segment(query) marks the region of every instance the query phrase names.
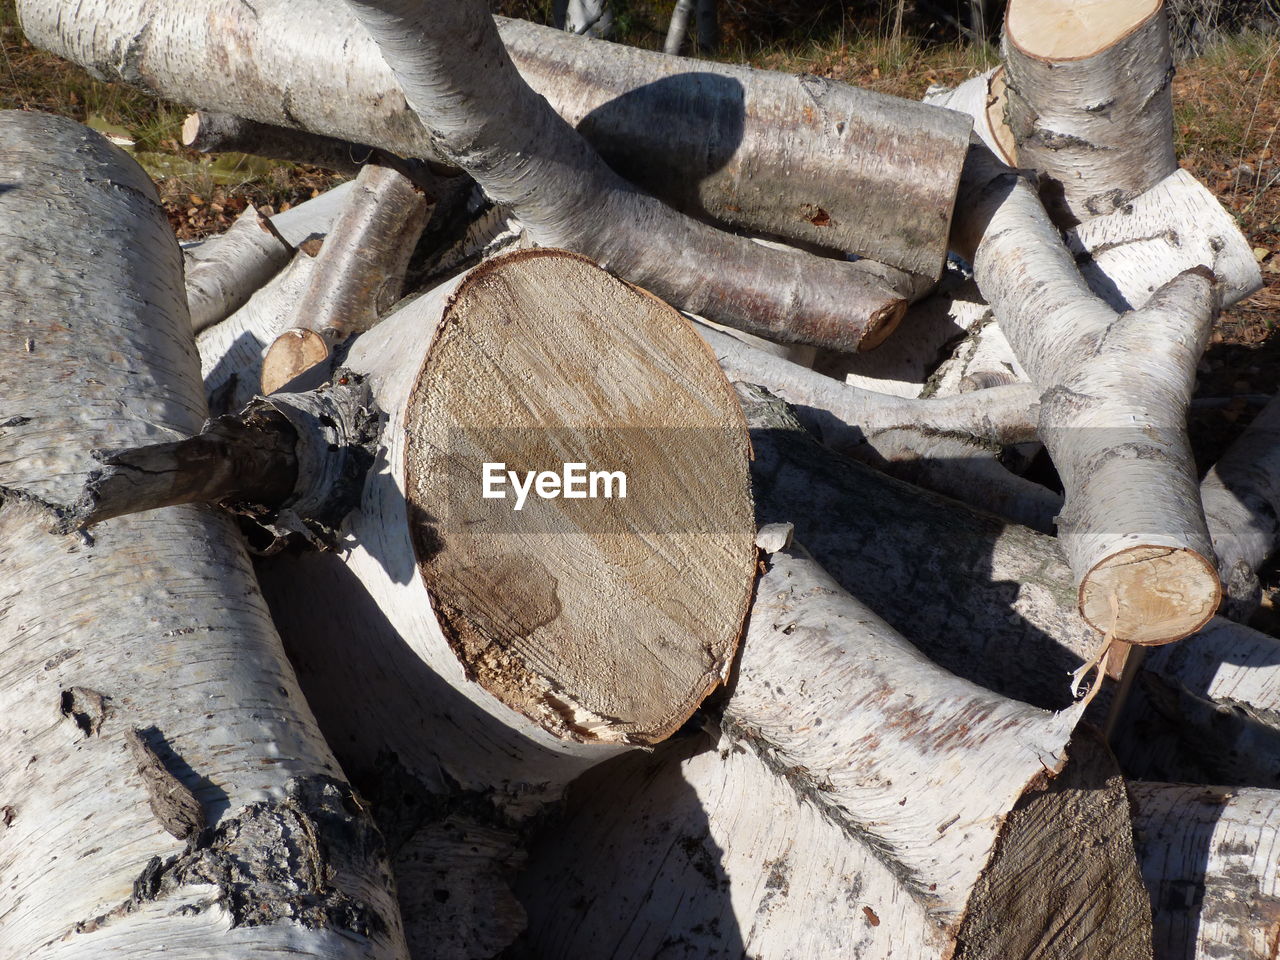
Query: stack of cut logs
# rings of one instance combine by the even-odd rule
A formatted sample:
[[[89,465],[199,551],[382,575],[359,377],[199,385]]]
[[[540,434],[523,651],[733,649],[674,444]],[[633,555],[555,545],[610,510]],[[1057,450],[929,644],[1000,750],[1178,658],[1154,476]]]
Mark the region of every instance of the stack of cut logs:
[[[667,56],[491,16],[482,0],[17,0],[29,40],[95,72],[196,108],[183,133],[193,147],[313,162],[355,174],[337,189],[268,219],[250,207],[225,234],[180,249],[146,175],[126,153],[77,123],[40,113],[0,112],[0,313],[8,359],[0,370],[0,638],[0,958],[94,958],[920,958],[1274,958],[1280,942],[1280,641],[1247,627],[1280,515],[1280,402],[1272,402],[1205,479],[1197,478],[1184,423],[1215,314],[1260,287],[1258,268],[1232,218],[1174,158],[1168,27],[1161,0],[1010,0],[999,69],[913,103],[827,81]],[[1064,493],[1017,472],[1044,448]]]

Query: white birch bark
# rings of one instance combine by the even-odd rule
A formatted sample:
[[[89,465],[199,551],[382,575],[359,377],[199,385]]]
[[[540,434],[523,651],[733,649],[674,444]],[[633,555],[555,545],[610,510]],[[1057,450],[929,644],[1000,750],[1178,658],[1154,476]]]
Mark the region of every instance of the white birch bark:
[[[1145,896],[1138,878],[1119,779],[1091,782],[1091,810],[1116,826],[1107,843],[1064,837],[1083,825],[1059,814],[1057,786],[1044,795],[1027,783],[1063,763],[1065,738],[1078,707],[1055,715],[995,696],[935,668],[797,551],[775,553],[758,591],[733,692],[726,702],[717,751],[693,757],[677,748],[652,760],[624,758],[594,772],[574,788],[568,821],[551,824],[531,853],[531,872],[518,887],[530,909],[532,941],[547,955],[642,957],[673,942],[700,956],[825,957],[1029,957],[1025,946],[1056,927],[1059,943],[1034,954],[1043,958],[1069,955],[1083,941],[1120,956],[1149,956]],[[1055,875],[1055,896],[1042,898],[1019,862],[1033,862],[1070,863]],[[1074,855],[1060,859],[1045,850],[1035,835],[1047,823]],[[1017,875],[1021,897],[1012,896],[1004,878]],[[570,906],[585,899],[592,907],[584,918]],[[954,767],[947,758],[953,750],[967,759]]]
[[[909,307],[902,324],[910,335],[889,338],[879,349],[858,354],[827,355],[820,358],[814,368],[861,388],[904,397],[919,397],[929,392],[929,380],[949,354],[953,345],[975,326],[978,321],[989,316],[989,308],[970,279],[965,280],[958,268],[949,266],[936,290],[927,292]]]
[[[1219,282],[1224,309],[1262,289],[1261,269],[1235,219],[1206,187],[1187,171],[1179,169],[1109,214],[1093,217],[1072,227],[1066,234],[1067,244],[1087,282],[1097,295],[1118,311],[1142,307],[1159,287],[1187,268],[1202,265],[1212,268]]]
[[[1162,0],[1118,4],[1099,0],[1076,4],[1067,0],[1010,0],[1003,49],[1008,81],[1007,99],[1009,124],[1018,145],[1018,164],[1038,171],[1046,207],[1057,222],[1067,225],[1111,212],[1174,172],[1178,166],[1173,148],[1172,67],[1168,25]]]
[[[113,520],[78,538],[55,537],[46,528],[98,467],[91,450],[149,443],[198,429],[205,413],[181,277],[181,256],[150,181],[131,159],[95,133],[69,121],[37,113],[0,113],[0,216],[6,225],[0,280],[8,357],[0,386],[6,410],[0,448],[5,584],[0,614],[7,669],[0,697],[0,765],[5,829],[0,844],[5,955],[27,959],[123,956],[393,958],[406,956],[390,877],[373,823],[357,804],[303,699],[232,523],[206,508],[184,507]]]
[[[310,368],[328,359],[335,345],[374,326],[382,315],[400,298],[409,261],[432,208],[432,201],[407,178],[389,167],[372,164],[364,167],[318,254],[309,284],[291,309],[291,329],[281,333],[263,357],[261,383],[264,394],[276,391]],[[305,341],[292,331],[308,331],[318,336]],[[312,344],[311,352],[296,349],[299,342]]]
[[[294,250],[274,229],[269,221],[251,204],[234,222],[207,256],[189,259],[185,275],[188,304],[193,330],[199,332],[223,320],[246,303],[250,296],[288,263]]]
[[[268,348],[290,325],[294,307],[310,286],[316,269],[316,258],[300,248],[289,265],[229,318],[203,332],[197,339],[202,375],[211,413],[218,415],[240,412],[259,391],[262,367]]]
[[[1185,170],[1175,169],[1156,181],[1144,177],[1145,188],[1108,212],[1090,216],[1066,228],[1066,242],[1092,291],[1118,311],[1141,307],[1158,288],[1184,270],[1201,264],[1212,268],[1219,280],[1224,309],[1261,289],[1261,274],[1250,245],[1235,221],[1208,189]],[[1012,167],[1018,166],[1012,135],[1003,123],[1002,68],[926,100],[971,115],[975,131],[998,159]],[[1172,144],[1172,127],[1163,133]],[[986,100],[982,99],[983,84],[988,84]]]
[[[1066,488],[1066,504],[1058,526],[1078,588],[1081,615],[1096,629],[1135,643],[1163,643],[1182,638],[1205,624],[1216,610],[1221,594],[1185,431],[1185,413],[1194,382],[1195,369],[1218,306],[1214,274],[1204,266],[1188,269],[1158,289],[1141,310],[1119,315],[1090,292],[1030,185],[976,144],[962,186],[962,202],[953,241],[974,264],[975,277],[1024,367],[1042,393],[1041,434]]]
[[[1227,586],[1233,618],[1247,620],[1259,602],[1258,570],[1275,549],[1280,528],[1280,400],[1272,399],[1208,473],[1201,485],[1201,495],[1221,574]]]
[[[678,56],[687,36],[689,27],[689,20],[693,13],[694,4],[693,0],[676,0],[669,23],[664,43],[664,53],[674,56]]]
[[[973,121],[973,131],[1000,160],[1010,166],[1017,166],[1017,145],[1005,121],[1005,95],[1006,91],[1005,68],[1001,66],[972,77],[953,88],[931,88],[923,98],[924,102],[956,111],[971,117]]]
[[[322,241],[336,217],[353,185],[353,181],[346,181],[317,196],[270,217],[271,226],[289,245],[296,248],[309,241]],[[202,240],[182,245],[188,260],[198,260],[212,255],[223,235],[213,235]]]
[[[1097,652],[1099,637],[1078,615],[1071,576],[1057,540],[965,508],[842,459],[816,444],[777,400],[763,401],[755,388],[740,388],[752,430],[754,484],[758,523],[788,523],[833,577],[946,669],[1007,696],[1058,710],[1070,702],[1070,675]],[[1150,777],[1280,786],[1280,774],[1272,760],[1280,746],[1280,641],[1218,616],[1199,634],[1147,654],[1137,685],[1150,701],[1149,722],[1141,731],[1131,722],[1117,728],[1117,742],[1130,771]]]
[[[731,237],[681,215],[627,184],[521,79],[508,57],[486,8],[478,1],[449,5],[450,19],[427,22],[423,10],[402,0],[349,4],[391,65],[407,99],[448,159],[475,177],[492,200],[509,208],[541,245],[567,247],[590,255],[622,276],[683,307],[752,331],[785,339],[850,350],[875,345],[893,329],[906,306],[903,300],[862,272],[828,259],[763,250],[744,238]],[[478,38],[474,49],[456,44],[458,35]]]
[[[527,22],[502,20],[499,30],[525,78],[624,175],[677,207],[748,230],[865,255],[932,278],[940,272],[968,126],[953,114],[827,81],[699,61],[678,60],[657,53],[577,38]],[[362,36],[345,8],[319,0],[259,0],[250,8],[233,0],[211,0],[158,7],[139,0],[22,0],[18,12],[30,41],[113,79],[124,80],[181,103],[381,147],[401,156],[433,156],[425,133],[373,45]]]
[[[865,443],[875,446],[878,435],[889,432],[915,432],[923,435],[943,433],[1001,445],[1035,440],[1039,397],[1029,384],[1017,384],[992,390],[979,397],[970,394],[934,399],[911,399],[865,390],[756,349],[712,328],[700,325],[699,332],[710,345],[729,379],[759,384],[795,406],[830,415],[835,420],[823,434],[833,445],[848,448]],[[895,443],[885,450],[886,458],[910,453]]]
[[[502,881],[521,828],[581,770],[633,744],[657,742],[676,730],[729,669],[755,572],[754,532],[747,481],[747,440],[734,394],[690,326],[665,304],[563,251],[524,251],[501,257],[413,302],[355,341],[334,384],[313,394],[277,394],[259,402],[297,427],[297,487],[274,521],[281,528],[305,529],[341,547],[341,553],[290,555],[264,571],[276,619],[298,655],[305,686],[327,732],[367,783],[390,796],[391,813],[378,809],[402,835],[395,851],[397,871],[440,889],[439,871],[464,876],[467,893],[442,912],[428,887],[401,895],[413,937],[449,956],[490,956],[519,931],[520,920]],[[628,491],[602,505],[525,503],[522,514],[482,496],[482,462],[540,467],[552,456],[623,470]],[[457,816],[462,830],[494,834],[477,855],[450,825]],[[358,664],[346,653],[354,633],[362,639]]]
[[[1275,955],[1280,938],[1280,850],[1276,849],[1280,828],[1280,792],[1269,790],[1134,782],[1129,785],[1135,807],[1134,820],[1143,874],[1150,891],[1154,914],[1156,960],[1213,960],[1228,957],[1238,960],[1267,960]]]

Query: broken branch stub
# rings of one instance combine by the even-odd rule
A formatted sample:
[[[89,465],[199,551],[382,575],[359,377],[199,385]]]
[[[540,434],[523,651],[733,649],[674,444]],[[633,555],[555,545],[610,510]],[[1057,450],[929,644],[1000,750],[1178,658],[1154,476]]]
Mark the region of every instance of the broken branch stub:
[[[4,810],[0,900],[5,955],[40,960],[145,955],[162,943],[167,957],[244,960],[265,955],[332,960],[403,960],[407,955],[382,838],[352,793],[303,698],[233,522],[205,507],[178,507],[109,520],[79,538],[49,535],[100,467],[93,450],[134,448],[198,431],[206,410],[183,288],[181,255],[150,180],[131,158],[86,127],[41,113],[0,112],[0,216],[7,228],[0,268],[0,327],[12,348],[0,376],[5,415],[0,434],[0,517],[6,573],[0,627],[7,668],[0,690],[0,765]]]

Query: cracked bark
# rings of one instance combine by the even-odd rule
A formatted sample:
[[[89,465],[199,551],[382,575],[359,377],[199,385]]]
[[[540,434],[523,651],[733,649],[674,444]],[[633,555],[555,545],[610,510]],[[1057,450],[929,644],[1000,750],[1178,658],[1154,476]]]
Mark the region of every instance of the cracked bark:
[[[405,951],[391,876],[373,822],[356,804],[304,701],[232,522],[205,507],[176,507],[105,521],[88,536],[60,538],[46,529],[100,466],[91,451],[174,439],[199,429],[205,409],[183,289],[181,255],[149,180],[133,161],[92,130],[39,113],[0,112],[0,216],[11,227],[0,262],[0,321],[13,348],[0,379],[7,415],[0,436],[0,515],[6,571],[0,617],[9,671],[0,693],[0,774],[7,827],[0,860],[6,950],[32,960],[150,954],[235,960],[263,955],[399,960]],[[290,815],[266,836],[244,825],[283,807]],[[175,869],[196,860],[235,866],[234,873]],[[85,246],[67,249],[61,240],[74,230]]]

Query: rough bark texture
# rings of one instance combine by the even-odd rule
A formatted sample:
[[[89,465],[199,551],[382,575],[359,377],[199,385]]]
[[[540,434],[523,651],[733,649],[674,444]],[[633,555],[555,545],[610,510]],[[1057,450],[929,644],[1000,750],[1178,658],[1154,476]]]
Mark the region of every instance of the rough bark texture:
[[[1138,196],[1131,198],[1111,213],[1090,218],[1066,232],[1067,244],[1092,291],[1118,311],[1143,307],[1157,289],[1184,270],[1200,265],[1211,267],[1217,279],[1224,309],[1262,289],[1262,279],[1258,263],[1236,220],[1201,182],[1185,170],[1177,170]]]
[[[211,412],[215,415],[240,412],[260,389],[261,369],[268,349],[290,325],[293,310],[313,279],[317,262],[315,257],[300,248],[290,264],[228,319],[203,332],[197,340],[203,376]]]
[[[779,402],[752,388],[742,388],[752,430],[754,484],[759,523],[790,522],[824,568],[942,666],[981,685],[1032,704],[1060,709],[1070,702],[1070,674],[1096,653],[1099,637],[1076,614],[1074,589],[1057,541],[929,494],[838,457],[816,444]],[[1117,739],[1127,770],[1165,779],[1201,779],[1280,786],[1280,766],[1274,759],[1280,749],[1280,641],[1219,617],[1206,628],[1183,642],[1148,653],[1138,684],[1148,700],[1145,709],[1130,709]]]
[[[65,119],[15,112],[0,114],[0,219],[7,225],[0,265],[0,320],[10,352],[0,384],[6,410],[0,446],[5,584],[0,613],[7,674],[0,697],[0,778],[5,827],[0,843],[5,951],[22,958],[137,956],[244,958],[266,955],[389,960],[406,955],[391,881],[377,831],[342,776],[303,699],[232,523],[206,508],[180,507],[108,521],[81,538],[57,538],[44,529],[97,469],[91,450],[133,446],[197,430],[206,413],[182,287],[180,253],[149,180],[133,161],[98,135]]]
[[[997,515],[1045,531],[1051,531],[1062,500],[1058,495],[1009,471],[996,459],[1002,445],[1034,440],[1036,433],[1037,395],[1030,385],[1007,385],[981,397],[969,395],[935,399],[908,399],[864,390],[755,349],[726,334],[702,326],[703,336],[711,345],[729,378],[762,385],[796,406],[803,419],[827,446],[923,487],[978,506]]]
[[[1017,164],[1037,170],[1046,204],[1055,221],[1068,226],[1092,216],[1108,214],[1175,171],[1177,163],[1173,148],[1172,67],[1168,26],[1162,0],[1120,4],[1099,0],[1077,3],[1066,0],[1010,0],[1003,51],[1008,76],[1007,115],[1017,146]]]
[[[525,78],[623,174],[677,207],[750,230],[871,256],[917,273],[937,276],[944,261],[946,237],[968,126],[952,114],[826,81],[695,61],[579,38],[524,22],[503,20],[499,29]],[[75,3],[70,0],[23,0],[18,11],[30,40],[112,79],[124,80],[180,102],[388,149],[402,156],[432,156],[423,129],[372,44],[364,39],[344,7],[316,0],[261,0],[250,7],[226,0],[157,8],[143,2]]]
[[[1215,276],[1206,266],[1188,269],[1157,290],[1141,310],[1119,315],[1090,292],[1028,182],[975,144],[962,186],[961,215],[952,241],[974,264],[975,277],[1023,366],[1041,392],[1041,435],[1065,484],[1066,502],[1058,527],[1079,590],[1081,615],[1097,630],[1131,642],[1163,644],[1199,629],[1213,615],[1221,596],[1185,428],[1185,415],[1198,363],[1217,307]]]
[[[922,435],[945,434],[1002,446],[1036,439],[1038,395],[1030,384],[1016,384],[994,389],[979,397],[964,395],[934,399],[910,399],[865,390],[756,349],[728,335],[704,326],[699,329],[730,379],[759,384],[795,406],[833,418],[823,435],[827,442],[849,448],[865,443],[875,446],[878,435],[888,432],[915,432]],[[891,446],[885,457],[897,456],[899,449]]]
[[[1273,399],[1207,474],[1201,486],[1201,496],[1223,579],[1227,586],[1233,618],[1246,620],[1259,603],[1258,570],[1275,549],[1280,531],[1280,400]]]
[[[335,345],[373,326],[400,297],[408,264],[431,210],[431,200],[400,172],[377,164],[364,167],[320,250],[309,284],[291,311],[291,327],[319,335],[310,352],[289,348],[299,340],[291,331],[284,331],[264,356],[261,383],[264,394],[276,391],[311,367],[326,360]]]
[[[293,248],[251,204],[235,221],[208,256],[191,260],[185,272],[186,293],[193,331],[199,332],[219,322],[244,305],[252,294],[287,264],[293,253]]]
[[[1134,821],[1144,877],[1150,890],[1154,911],[1156,960],[1272,960],[1280,942],[1280,861],[1275,842],[1280,829],[1280,795],[1276,791],[1134,782],[1130,786],[1135,808]]]

